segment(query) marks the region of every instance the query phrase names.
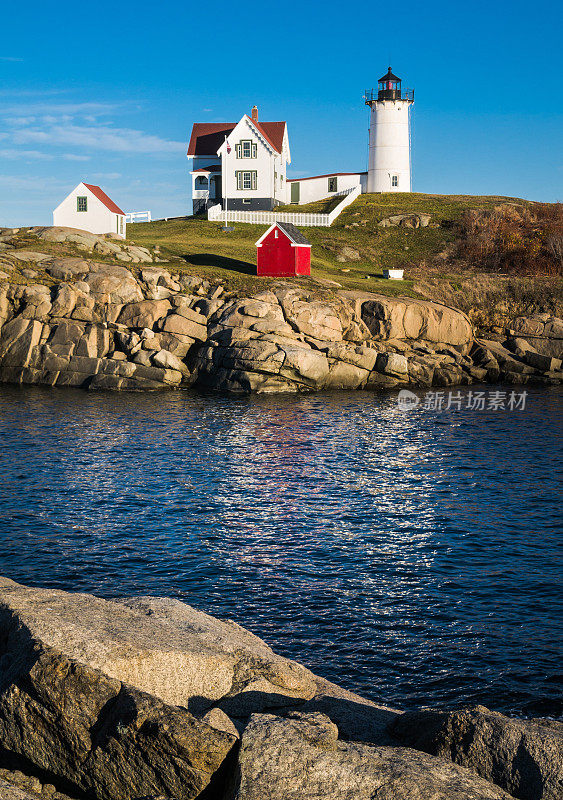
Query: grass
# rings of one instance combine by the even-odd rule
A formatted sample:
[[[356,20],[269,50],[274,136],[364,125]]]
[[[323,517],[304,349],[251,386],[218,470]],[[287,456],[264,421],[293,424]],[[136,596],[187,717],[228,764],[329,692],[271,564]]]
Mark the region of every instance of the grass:
[[[362,195],[341,214],[330,228],[308,228],[302,229],[312,245],[312,277],[337,281],[346,288],[360,289],[392,295],[403,294],[416,296],[413,286],[423,266],[433,261],[456,242],[457,224],[463,212],[470,208],[492,208],[504,203],[526,204],[526,201],[501,197],[455,196],[389,193],[378,195]],[[236,224],[230,233],[222,232],[221,224],[193,217],[184,219],[128,225],[128,240],[149,247],[159,244],[164,259],[172,258],[174,270],[201,276],[215,282],[220,281],[232,290],[254,290],[273,281],[255,276],[256,252],[255,243],[267,226]],[[378,227],[378,221],[394,214],[421,212],[432,214],[431,227],[416,229]],[[404,267],[406,280],[400,282],[382,279],[382,269]],[[342,263],[337,257],[344,247],[354,248],[359,258]],[[334,197],[308,206],[299,206],[298,211],[325,210]],[[296,211],[297,206],[289,206],[287,210]],[[455,274],[447,276],[457,279]]]

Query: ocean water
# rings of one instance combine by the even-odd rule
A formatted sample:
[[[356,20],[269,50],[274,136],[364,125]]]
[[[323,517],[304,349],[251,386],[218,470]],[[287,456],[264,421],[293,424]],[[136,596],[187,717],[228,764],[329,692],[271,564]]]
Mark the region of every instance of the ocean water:
[[[453,707],[479,703],[510,714],[559,716],[562,712],[563,626],[561,488],[563,393],[557,389],[528,389],[525,409],[473,409],[467,388],[450,410],[436,409],[426,400],[410,411],[399,409],[396,396],[357,392],[305,396],[233,398],[184,392],[161,394],[89,394],[82,391],[0,386],[0,573],[22,583],[91,592],[107,597],[148,594],[176,597],[210,613],[234,619],[262,637],[279,652],[300,661],[327,678],[378,701],[404,708]]]

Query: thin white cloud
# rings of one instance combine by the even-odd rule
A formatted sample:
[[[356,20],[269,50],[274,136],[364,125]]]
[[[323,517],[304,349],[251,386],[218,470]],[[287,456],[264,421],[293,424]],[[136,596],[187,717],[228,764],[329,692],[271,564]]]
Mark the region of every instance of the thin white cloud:
[[[20,103],[6,107],[2,110],[2,114],[9,116],[35,116],[46,115],[52,118],[61,115],[71,116],[90,115],[105,115],[114,111],[119,107],[115,104],[96,102],[66,103],[55,103],[33,102],[31,103]]]
[[[24,59],[20,57],[0,56],[0,61],[5,62],[22,62],[25,60]]]
[[[70,154],[63,154],[63,159],[70,161],[72,161],[81,162],[90,160],[91,157],[86,155]]]
[[[37,127],[15,131],[12,136],[12,141],[16,144],[40,144],[86,147],[95,150],[134,153],[174,153],[181,152],[185,147],[185,143],[168,140],[139,130],[124,128],[114,128],[107,126],[83,126],[75,125],[55,125],[42,129]]]
[[[0,158],[15,159],[48,160],[52,160],[54,156],[43,151],[33,150],[19,150],[15,148],[7,148],[5,149],[0,149]]]
[[[20,97],[36,97],[40,96],[42,98],[46,96],[56,96],[64,94],[68,94],[72,90],[68,89],[42,89],[24,90],[2,89],[0,92],[0,96],[5,97],[19,98]]]

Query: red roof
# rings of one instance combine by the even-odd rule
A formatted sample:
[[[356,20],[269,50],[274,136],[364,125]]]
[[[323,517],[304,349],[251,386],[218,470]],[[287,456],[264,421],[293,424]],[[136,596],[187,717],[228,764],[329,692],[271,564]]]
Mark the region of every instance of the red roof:
[[[347,172],[331,173],[320,175],[306,177],[293,179],[287,179],[287,182],[297,182],[327,177],[332,177],[354,175],[358,175],[367,174],[367,172]]]
[[[276,122],[257,122],[251,120],[253,124],[266,139],[276,152],[281,154],[286,123],[282,121]]]
[[[193,127],[187,153],[188,156],[215,156],[219,148],[223,143],[225,139],[232,131],[235,127],[237,123],[195,123]]]
[[[124,215],[125,217],[125,212],[120,209],[107,195],[99,186],[91,185],[83,183],[83,185],[89,190],[111,211],[117,214]]]
[[[225,140],[239,123],[194,123],[187,152],[187,156],[210,156],[215,155]],[[251,122],[276,152],[281,153],[286,122],[255,122],[248,117]]]

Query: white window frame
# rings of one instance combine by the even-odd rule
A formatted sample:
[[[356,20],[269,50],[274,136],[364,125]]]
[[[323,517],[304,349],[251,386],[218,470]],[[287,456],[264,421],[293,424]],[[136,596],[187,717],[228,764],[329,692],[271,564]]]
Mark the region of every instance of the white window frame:
[[[392,188],[394,187],[398,187],[399,185],[399,176],[397,175],[392,175],[391,178],[391,184]]]
[[[77,213],[87,213],[88,209],[88,200],[87,196],[77,196]],[[82,205],[85,207],[81,208],[81,206]]]

